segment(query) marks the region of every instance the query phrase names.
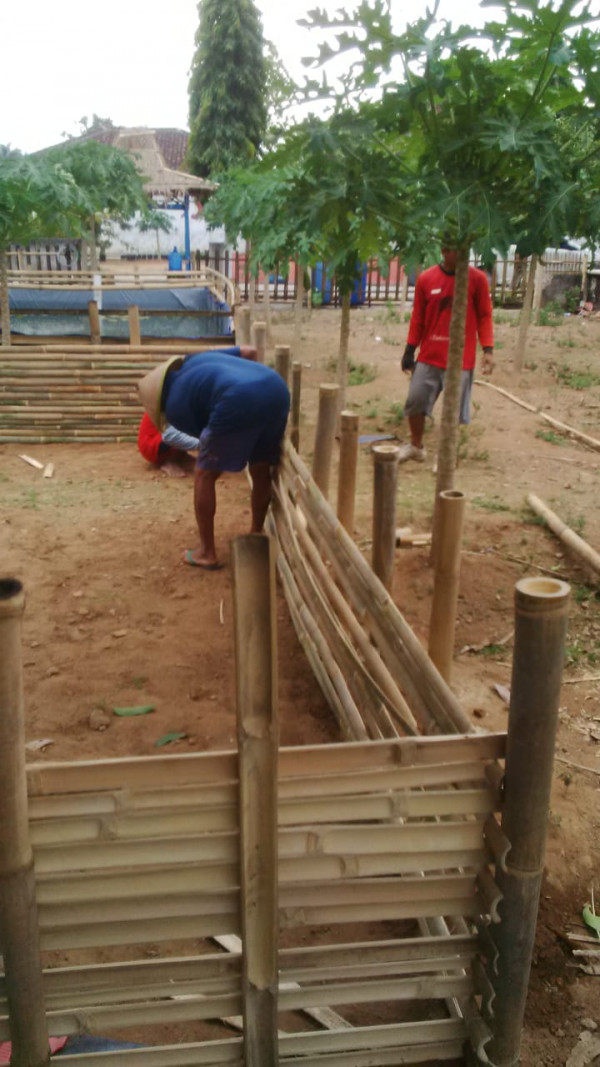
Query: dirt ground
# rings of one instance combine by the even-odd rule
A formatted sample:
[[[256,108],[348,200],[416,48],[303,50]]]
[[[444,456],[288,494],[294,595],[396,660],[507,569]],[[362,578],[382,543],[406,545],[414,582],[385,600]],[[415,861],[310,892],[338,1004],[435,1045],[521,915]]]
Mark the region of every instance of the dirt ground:
[[[142,460],[134,445],[0,445],[2,575],[18,577],[25,585],[24,652],[27,740],[53,742],[30,759],[61,760],[156,754],[156,742],[172,731],[185,734],[169,751],[229,748],[235,743],[230,540],[249,527],[248,486],[244,475],[226,475],[218,485],[217,541],[226,568],[211,575],[184,565],[181,553],[195,544],[190,479],[170,480]],[[473,422],[462,434],[457,486],[468,494],[453,686],[476,725],[490,730],[507,726],[507,706],[493,687],[510,685],[514,586],[519,577],[549,572],[569,580],[573,593],[551,806],[546,875],[523,1042],[524,1065],[565,1065],[587,1018],[600,1024],[599,979],[580,972],[565,937],[568,930],[584,933],[580,916],[593,888],[600,899],[600,601],[597,582],[534,517],[524,498],[533,491],[600,551],[600,453],[558,435],[536,417],[493,390],[476,385],[473,392]],[[516,313],[497,312],[495,383],[577,429],[598,437],[600,401],[600,320],[564,318],[558,324],[532,327],[523,375],[512,371]],[[348,406],[360,414],[360,434],[391,433],[406,439],[401,410],[409,383],[398,367],[408,326],[392,307],[354,309],[351,324],[351,357],[359,383],[348,388]],[[281,744],[335,742],[338,729],[303,656],[281,595],[278,602]],[[322,307],[307,315],[300,334],[295,334],[292,308],[275,312],[272,343],[293,343],[293,357],[304,364],[300,455],[310,461],[318,384],[334,379],[340,312]],[[398,549],[394,591],[395,601],[422,640],[426,639],[433,578],[423,549]],[[429,530],[434,484],[432,468],[440,410],[426,438],[428,461],[421,466],[410,461],[399,469],[398,524]],[[368,556],[372,508],[372,463],[368,445],[361,448],[355,538]],[[149,703],[157,709],[144,717],[117,718],[111,708]],[[23,452],[56,466],[50,480],[18,457]],[[572,763],[595,769],[595,773],[577,770]]]

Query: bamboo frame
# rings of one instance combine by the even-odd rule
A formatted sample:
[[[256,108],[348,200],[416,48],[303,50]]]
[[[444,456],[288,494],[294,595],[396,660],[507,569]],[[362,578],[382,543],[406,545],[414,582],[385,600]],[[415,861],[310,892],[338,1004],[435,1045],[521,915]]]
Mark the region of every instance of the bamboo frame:
[[[241,896],[243,942],[243,978],[244,1050],[246,1067],[277,1067],[277,917],[278,905],[277,882],[277,755],[278,751],[275,608],[274,545],[265,535],[253,534],[235,540],[232,547],[233,564],[238,742],[240,757],[240,798]],[[219,1014],[233,1014],[235,1010]]]
[[[28,834],[27,792],[25,774],[25,742],[21,642],[21,620],[24,608],[24,594],[20,582],[4,578],[0,583],[0,760],[2,767],[0,778],[0,809],[2,813],[0,824],[0,947],[5,969],[5,988],[10,1021],[7,1036],[12,1042],[12,1062],[18,1067],[44,1067],[50,1060],[39,949],[40,943],[34,883],[33,856]]]
[[[504,898],[500,907],[503,920],[492,936],[498,955],[494,974],[487,973],[496,995],[494,1002],[494,1036],[488,1052],[491,1064],[499,1065],[518,1063],[520,1041],[534,942],[536,917],[542,881],[562,669],[570,593],[569,585],[556,579],[526,578],[517,583],[515,595],[515,644],[509,717],[509,736],[506,760],[506,798],[501,828],[511,843],[505,869],[497,872],[498,886]]]
[[[257,350],[257,362],[265,363],[267,339],[267,326],[266,322],[260,321],[256,321],[252,323],[252,331],[253,343]]]
[[[237,343],[241,345],[247,345],[251,343],[251,308],[248,306],[239,306],[237,311],[236,322],[236,333]]]
[[[358,451],[359,416],[349,411],[342,411],[340,418],[340,449],[338,475],[337,515],[339,520],[352,537],[353,534]]]
[[[464,493],[456,490],[447,490],[440,493],[439,510],[439,541],[436,549],[433,598],[430,619],[429,644],[428,649],[431,659],[447,682],[451,679],[457,606],[459,589],[463,523],[466,500]]]
[[[298,362],[292,362],[291,394],[290,425],[290,442],[297,451],[299,449],[300,435],[300,417],[301,395],[302,373],[302,365]]]
[[[394,573],[396,538],[396,502],[399,447],[392,445],[373,445],[372,450],[374,465],[373,530],[372,569],[387,590],[391,593]]]
[[[139,305],[132,305],[127,309],[129,326],[129,343],[133,345],[141,345],[140,312]]]
[[[333,384],[321,384],[319,388],[319,398],[318,417],[315,436],[312,473],[315,484],[326,498],[329,488],[331,465],[337,420],[340,386]]]
[[[279,344],[275,346],[275,369],[289,387],[290,383],[291,353],[291,346]]]

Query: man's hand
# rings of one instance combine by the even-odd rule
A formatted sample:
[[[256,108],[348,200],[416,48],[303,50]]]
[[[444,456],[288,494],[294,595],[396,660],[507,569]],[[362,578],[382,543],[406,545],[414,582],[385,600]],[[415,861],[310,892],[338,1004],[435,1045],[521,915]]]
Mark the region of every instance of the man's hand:
[[[402,371],[407,374],[412,374],[415,366],[415,346],[407,343],[402,357],[401,364]]]
[[[483,349],[482,372],[485,375],[491,375],[494,369],[493,348],[489,347]]]
[[[241,358],[243,358],[252,361],[257,361],[258,351],[256,347],[247,345],[239,345]]]

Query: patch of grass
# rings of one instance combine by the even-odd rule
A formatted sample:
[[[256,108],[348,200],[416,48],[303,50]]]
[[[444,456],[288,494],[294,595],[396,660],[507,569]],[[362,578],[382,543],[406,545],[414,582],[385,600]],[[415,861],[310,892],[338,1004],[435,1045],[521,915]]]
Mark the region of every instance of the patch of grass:
[[[534,361],[526,361],[524,364],[525,369],[532,371],[533,371],[537,370],[538,366],[538,364]]]
[[[39,510],[40,506],[39,496],[35,489],[30,489],[27,494],[27,499],[24,505],[27,508],[35,510]]]
[[[132,679],[132,683],[133,687],[139,690],[143,688],[148,681],[147,676],[137,676]]]
[[[558,446],[563,446],[567,443],[564,437],[561,436],[552,431],[538,430],[535,435],[538,438]]]
[[[587,372],[575,371],[566,365],[563,365],[556,370],[557,379],[560,384],[578,391],[581,391],[600,384],[600,375],[594,373],[588,370]]]
[[[481,496],[483,497],[475,497],[472,502],[474,506],[493,512],[510,512],[510,507],[495,497],[491,498]]]
[[[355,386],[365,384],[374,380],[377,376],[377,372],[375,368],[372,364],[360,363],[355,363],[350,361],[348,367],[348,377],[347,382],[349,386]]]
[[[494,656],[504,654],[507,652],[504,646],[498,644],[490,643],[479,650],[480,654],[487,656]]]
[[[404,405],[399,402],[394,403],[390,404],[389,409],[389,420],[396,422],[402,422],[404,415]]]
[[[382,339],[383,343],[389,346],[400,347],[405,343],[401,341],[385,336]]]
[[[489,450],[483,450],[473,453],[472,459],[477,462],[487,462],[489,459]]]
[[[597,598],[599,594],[593,589],[585,585],[572,585],[572,590],[573,598],[577,604],[585,604]]]
[[[556,343],[557,347],[575,348],[578,344],[571,338],[557,338]]]
[[[376,406],[371,406],[366,408],[363,416],[367,419],[374,419],[378,418],[379,414],[379,408]]]
[[[574,666],[580,664],[585,664],[594,667],[600,664],[600,642],[595,641],[591,648],[584,646],[579,639],[566,646],[565,653],[566,662],[568,666]]]
[[[556,327],[564,321],[564,311],[562,306],[557,300],[549,300],[544,308],[540,309],[538,317],[538,325],[545,326]]]
[[[493,322],[497,324],[505,324],[513,322],[513,317],[504,312],[500,311],[493,311]]]

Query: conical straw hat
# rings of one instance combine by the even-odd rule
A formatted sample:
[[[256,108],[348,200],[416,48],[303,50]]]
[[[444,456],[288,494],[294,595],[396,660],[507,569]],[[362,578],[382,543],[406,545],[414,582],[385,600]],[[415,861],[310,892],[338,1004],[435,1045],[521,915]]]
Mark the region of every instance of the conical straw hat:
[[[181,366],[184,360],[182,356],[173,356],[158,366],[152,369],[138,384],[138,393],[142,405],[156,427],[160,430],[167,424],[161,409],[161,401],[164,382],[167,372],[171,369]]]

